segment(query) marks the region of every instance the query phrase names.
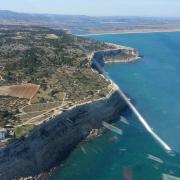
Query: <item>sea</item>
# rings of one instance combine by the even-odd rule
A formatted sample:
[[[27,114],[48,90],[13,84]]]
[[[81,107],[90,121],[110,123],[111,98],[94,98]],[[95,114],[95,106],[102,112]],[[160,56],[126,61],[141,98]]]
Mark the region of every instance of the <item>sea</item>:
[[[169,152],[156,141],[135,116],[131,110],[126,110],[113,125],[122,130],[123,134],[121,135],[111,131],[108,131],[101,136],[87,143],[80,144],[60,166],[52,176],[52,180],[180,180],[180,32],[169,32],[167,33],[150,33],[128,34],[100,35],[89,36],[89,38],[102,42],[107,42],[132,47],[138,50],[142,57],[140,60],[130,63],[118,64],[109,64],[105,65],[104,69],[107,74],[124,92],[156,134],[173,150]]]

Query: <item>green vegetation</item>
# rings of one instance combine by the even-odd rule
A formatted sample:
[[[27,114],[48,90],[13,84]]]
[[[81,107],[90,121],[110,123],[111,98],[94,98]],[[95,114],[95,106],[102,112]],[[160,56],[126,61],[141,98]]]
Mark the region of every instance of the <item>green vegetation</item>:
[[[112,62],[117,60],[120,61],[127,61],[131,59],[137,58],[137,56],[135,55],[124,54],[126,53],[119,55],[118,55],[108,58],[105,59],[106,62],[111,61],[112,61]]]
[[[15,130],[15,134],[16,138],[19,138],[25,136],[27,133],[31,132],[34,127],[33,125],[28,125],[24,126],[24,125],[20,127],[16,127]]]
[[[34,98],[29,102],[27,101],[29,100],[10,97],[6,97],[0,96],[0,127],[3,127],[8,124],[12,124],[15,128],[16,136],[19,137],[25,134],[26,131],[28,133],[31,125],[25,123],[31,119],[35,120],[31,122],[38,121],[35,117],[44,114],[39,118],[39,122],[49,115],[53,115],[54,112],[47,112],[51,109],[61,105],[63,100],[71,105],[78,102],[87,101],[103,97],[109,92],[108,86],[108,82],[96,73],[91,70],[88,56],[92,51],[101,50],[109,48],[109,45],[101,43],[84,38],[71,35],[59,30],[54,30],[46,28],[32,27],[8,26],[0,26],[0,86],[31,83],[40,85],[40,89]],[[25,105],[24,111],[28,111],[27,113],[21,114],[21,110]],[[18,126],[22,124],[22,128]],[[28,106],[30,102],[32,105]]]

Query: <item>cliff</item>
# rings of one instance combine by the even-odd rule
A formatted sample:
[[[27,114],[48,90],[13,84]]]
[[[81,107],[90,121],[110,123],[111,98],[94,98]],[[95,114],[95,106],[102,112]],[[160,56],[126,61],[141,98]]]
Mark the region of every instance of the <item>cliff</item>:
[[[87,104],[76,107],[71,110],[64,112],[52,120],[34,129],[32,133],[26,138],[18,141],[11,144],[7,147],[0,150],[0,179],[5,180],[12,180],[13,178],[17,178],[29,176],[33,176],[43,172],[47,171],[51,168],[56,165],[61,161],[66,158],[70,151],[82,140],[86,137],[93,128],[100,128],[102,125],[102,121],[111,122],[118,119],[120,113],[126,106],[124,102],[121,98],[117,92],[113,92],[111,96],[107,98]]]
[[[87,137],[91,130],[97,128],[97,129],[102,127],[102,121],[111,122],[116,121],[119,117],[124,108],[127,106],[125,102],[116,89],[112,90],[112,92],[104,98],[91,102],[76,106],[60,114],[51,120],[35,128],[29,135],[29,136],[17,141],[12,143],[4,148],[0,149],[0,180],[7,180],[18,179],[21,177],[35,176],[41,173],[48,171],[53,167],[59,164],[63,160],[64,160],[73,148],[81,141]],[[104,64],[104,57],[111,57],[116,55],[120,55],[126,51],[127,54],[130,51],[119,49],[115,49],[113,50],[101,51],[93,53],[91,58],[92,66],[102,73],[101,68]]]
[[[133,48],[125,47],[123,46],[113,45],[117,48],[113,49],[110,49],[99,51],[94,52],[91,56],[92,58],[92,66],[95,61],[98,62],[99,65],[103,67],[106,63],[125,63],[134,61],[139,59],[140,57],[139,53]],[[110,45],[112,45],[111,43]]]

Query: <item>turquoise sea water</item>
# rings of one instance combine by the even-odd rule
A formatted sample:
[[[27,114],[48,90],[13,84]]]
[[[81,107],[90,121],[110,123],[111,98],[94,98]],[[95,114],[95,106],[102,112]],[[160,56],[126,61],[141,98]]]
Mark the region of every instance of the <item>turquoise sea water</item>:
[[[151,33],[147,34],[108,35],[92,36],[90,38],[101,41],[114,43],[133,47],[137,48],[144,57],[139,61],[129,64],[113,64],[105,66],[105,70],[109,75],[124,91],[131,99],[133,103],[157,134],[173,149],[174,153],[168,153],[150,136],[130,111],[125,112],[123,115],[129,123],[128,125],[118,121],[115,125],[123,130],[123,135],[120,136],[112,132],[107,132],[102,136],[86,144],[81,144],[73,151],[69,157],[61,166],[51,179],[58,180],[89,180],[93,179],[98,180],[158,180],[163,179],[161,174],[170,174],[174,176],[180,177],[180,89],[180,33]]]

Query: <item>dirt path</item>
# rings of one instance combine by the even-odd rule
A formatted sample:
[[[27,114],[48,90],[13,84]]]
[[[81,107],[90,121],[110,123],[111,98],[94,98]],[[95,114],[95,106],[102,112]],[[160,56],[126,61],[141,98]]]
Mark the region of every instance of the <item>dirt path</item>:
[[[3,73],[4,67],[5,66],[0,66],[1,70],[0,71],[0,81],[5,81],[1,75],[2,71]]]

